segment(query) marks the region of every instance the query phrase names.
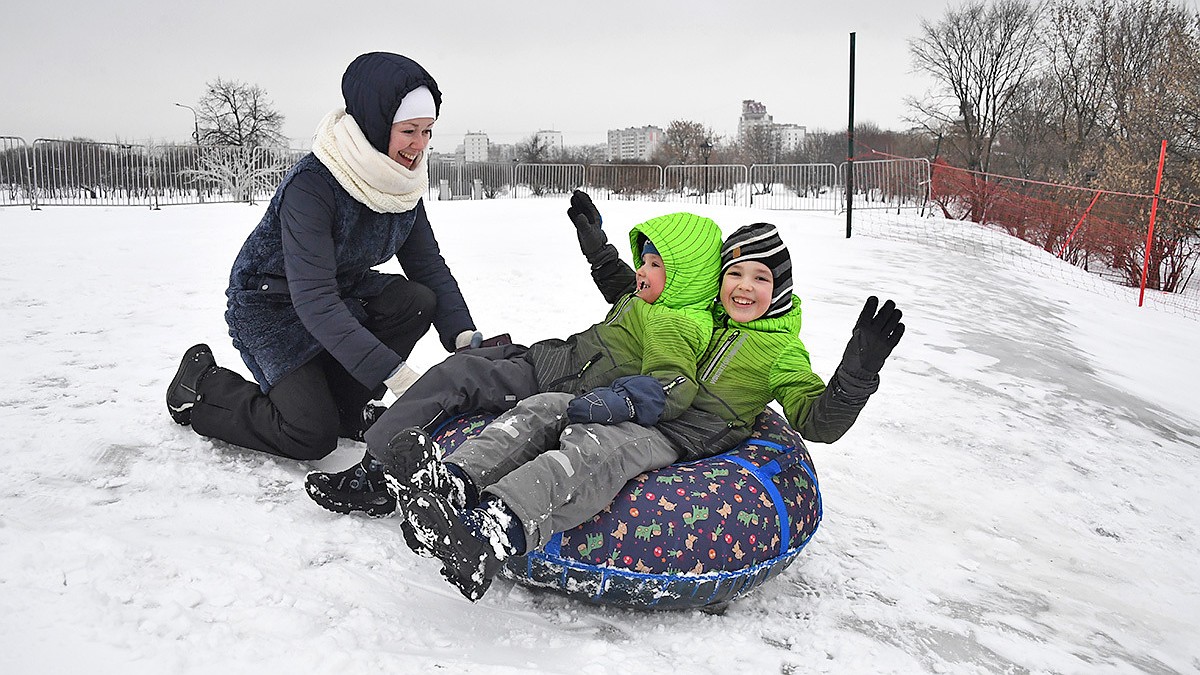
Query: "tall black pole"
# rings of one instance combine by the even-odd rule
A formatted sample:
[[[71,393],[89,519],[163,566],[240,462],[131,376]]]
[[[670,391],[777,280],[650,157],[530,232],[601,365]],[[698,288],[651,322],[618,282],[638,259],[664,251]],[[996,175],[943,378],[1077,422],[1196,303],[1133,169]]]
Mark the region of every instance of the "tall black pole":
[[[847,134],[848,144],[845,183],[846,213],[846,238],[850,238],[852,231],[852,220],[854,185],[853,165],[854,161],[854,109],[855,87],[855,33],[851,31],[850,36],[849,69],[849,114]]]

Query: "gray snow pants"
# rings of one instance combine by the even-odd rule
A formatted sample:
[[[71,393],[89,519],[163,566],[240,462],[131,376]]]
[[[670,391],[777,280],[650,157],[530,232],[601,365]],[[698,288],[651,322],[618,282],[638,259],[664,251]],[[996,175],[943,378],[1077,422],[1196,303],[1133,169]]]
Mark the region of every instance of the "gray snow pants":
[[[529,551],[546,544],[552,534],[581,525],[609,505],[626,482],[644,472],[666,467],[679,459],[679,452],[659,430],[629,422],[613,425],[569,423],[565,409],[574,396],[566,393],[543,393],[526,398],[487,426],[479,435],[463,444],[445,460],[459,466],[472,480],[481,493],[497,495],[521,519]]]

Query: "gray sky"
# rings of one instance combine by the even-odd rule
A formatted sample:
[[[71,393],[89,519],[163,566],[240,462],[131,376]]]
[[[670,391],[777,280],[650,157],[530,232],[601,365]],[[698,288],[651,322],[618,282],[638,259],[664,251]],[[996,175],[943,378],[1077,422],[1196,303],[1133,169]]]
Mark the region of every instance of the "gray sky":
[[[435,129],[434,150],[450,152],[467,131],[485,131],[496,144],[520,141],[539,129],[560,129],[567,145],[605,142],[606,130],[686,119],[702,122],[721,134],[734,134],[743,99],[761,100],[777,122],[830,130],[846,126],[848,33],[857,32],[857,120],[903,129],[904,96],[924,93],[930,81],[912,73],[905,42],[918,34],[920,18],[936,19],[945,12],[947,0],[848,0],[818,3],[807,0],[666,0],[449,2],[266,0],[215,0],[13,1],[2,11],[6,24],[0,46],[0,134],[34,139],[79,136],[102,140],[190,140],[192,114],[172,103],[195,105],[207,81],[220,77],[261,85],[285,117],[284,134],[306,145],[322,115],[340,104],[340,75],[359,53],[378,50],[407,54],[430,70],[444,92],[443,114]]]

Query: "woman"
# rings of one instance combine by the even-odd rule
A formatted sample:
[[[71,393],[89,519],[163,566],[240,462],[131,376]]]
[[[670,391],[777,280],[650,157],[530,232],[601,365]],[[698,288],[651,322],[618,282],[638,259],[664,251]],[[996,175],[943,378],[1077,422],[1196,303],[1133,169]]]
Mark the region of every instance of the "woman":
[[[339,436],[360,439],[380,409],[367,403],[389,390],[398,395],[417,377],[404,361],[432,323],[448,352],[480,341],[457,283],[441,255],[421,200],[427,188],[426,151],[442,98],[434,78],[416,62],[396,54],[374,52],[357,57],[341,79],[345,106],[328,114],[315,133],[313,152],[300,160],[283,179],[259,224],[248,237],[232,267],[226,316],[231,337],[258,384],[251,383],[230,370],[216,366],[210,349],[201,343],[187,350],[165,397],[172,418],[200,434],[275,455],[304,460],[320,459],[336,448]],[[371,268],[395,256],[408,276],[379,273]]]

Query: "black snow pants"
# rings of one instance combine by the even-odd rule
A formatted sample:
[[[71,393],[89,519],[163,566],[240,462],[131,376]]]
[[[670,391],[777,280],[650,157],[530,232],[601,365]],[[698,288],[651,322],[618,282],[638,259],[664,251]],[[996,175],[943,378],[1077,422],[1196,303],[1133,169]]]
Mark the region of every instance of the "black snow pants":
[[[368,388],[360,383],[327,352],[321,353],[284,377],[266,394],[254,383],[227,369],[219,368],[202,380],[199,389],[200,398],[192,410],[192,427],[199,434],[244,447],[292,459],[311,460],[323,458],[337,448],[338,438],[352,435],[358,431],[364,405],[384,392]],[[378,295],[363,302],[368,317],[362,324],[403,359],[407,358],[418,340],[430,329],[437,299],[429,288],[397,275]]]

